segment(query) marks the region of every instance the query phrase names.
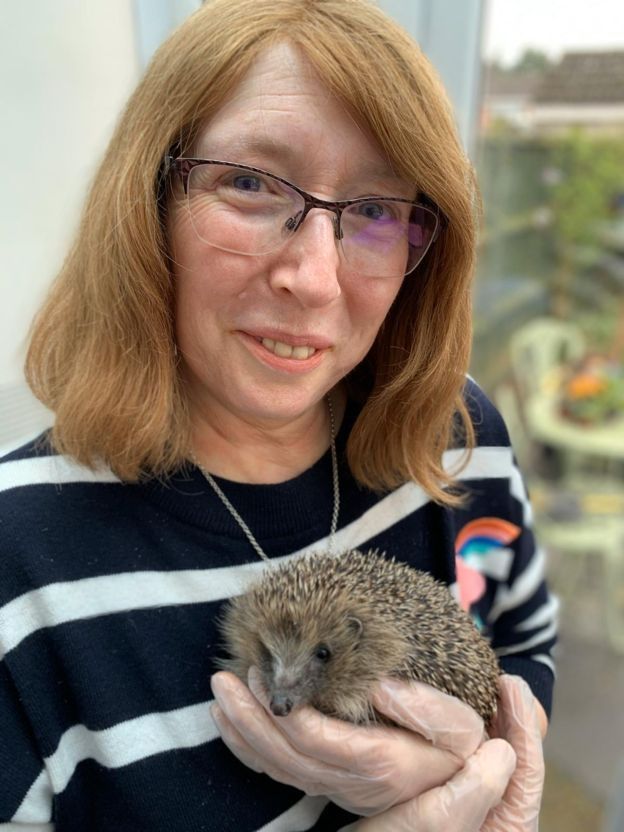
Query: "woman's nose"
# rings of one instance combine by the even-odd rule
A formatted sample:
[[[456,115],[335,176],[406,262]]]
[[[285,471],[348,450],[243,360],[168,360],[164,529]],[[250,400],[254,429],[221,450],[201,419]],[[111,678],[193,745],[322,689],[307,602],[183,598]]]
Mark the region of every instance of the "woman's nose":
[[[329,212],[319,209],[313,209],[287,243],[275,256],[270,278],[271,286],[275,291],[292,293],[304,306],[319,307],[327,305],[340,296],[341,290],[339,279],[340,258],[335,233],[334,216]]]

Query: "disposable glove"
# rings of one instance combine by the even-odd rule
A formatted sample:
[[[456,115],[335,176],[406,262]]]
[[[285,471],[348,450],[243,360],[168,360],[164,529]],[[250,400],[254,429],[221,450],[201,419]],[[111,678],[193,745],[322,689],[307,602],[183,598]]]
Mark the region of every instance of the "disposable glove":
[[[491,828],[484,821],[488,812],[500,802],[516,763],[515,753],[509,744],[498,738],[486,742],[469,758],[463,769],[444,785],[432,789],[405,803],[397,805],[374,817],[367,818],[343,828],[340,832],[484,832]]]
[[[490,730],[491,736],[502,737],[513,747],[517,758],[517,765],[502,802],[489,814],[482,832],[537,832],[545,771],[541,732],[533,694],[524,680],[517,676],[503,675],[499,681],[499,702],[498,711]]]
[[[342,832],[475,832],[537,832],[544,779],[544,765],[541,733],[535,699],[527,684],[519,677],[504,674],[499,680],[499,698],[497,714],[490,728],[491,736],[500,738],[486,741],[467,762],[464,768],[447,783],[378,815],[355,823],[346,828]],[[400,699],[390,699],[375,704],[393,718],[402,719]]]
[[[212,687],[216,702],[212,710],[215,722],[226,745],[246,766],[311,795],[325,795],[338,805],[357,815],[369,817],[447,783],[474,753],[484,739],[483,722],[473,709],[458,700],[422,683],[385,680],[377,687],[374,706],[408,729],[380,725],[358,726],[328,717],[309,707],[298,708],[286,717],[276,717],[270,711],[256,671],[253,667],[249,675],[249,689],[231,673],[219,672],[212,677]],[[458,787],[463,796],[494,751],[488,750],[471,765]],[[493,804],[489,802],[485,808],[485,814]]]

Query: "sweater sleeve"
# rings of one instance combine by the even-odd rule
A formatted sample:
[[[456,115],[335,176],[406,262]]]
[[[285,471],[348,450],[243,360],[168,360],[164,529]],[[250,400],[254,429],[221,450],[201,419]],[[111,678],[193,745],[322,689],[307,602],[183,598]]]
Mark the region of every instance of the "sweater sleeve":
[[[537,545],[526,514],[530,514],[530,505],[520,476],[516,468],[509,495],[510,515],[521,530],[518,536],[510,545],[514,557],[508,577],[497,586],[490,609],[485,613],[494,648],[503,671],[521,676],[527,681],[549,717],[551,713],[554,676],[553,648],[556,642],[558,601],[549,591],[544,576],[545,558],[543,550]]]
[[[467,391],[477,433],[478,446],[483,462],[479,477],[466,483],[474,495],[462,514],[462,526],[457,538],[456,554],[463,570],[475,570],[484,580],[482,594],[472,600],[471,612],[490,638],[503,672],[523,676],[550,717],[554,677],[553,649],[556,642],[558,601],[549,591],[545,579],[545,556],[533,534],[533,513],[523,478],[518,468],[504,423],[499,413],[472,381]]]
[[[1,660],[0,665],[0,723],[2,727],[2,741],[0,745],[0,828],[26,832],[35,829],[39,832],[53,832],[54,827],[51,822],[52,806],[52,789],[47,770],[39,754],[35,738],[8,670],[6,660]]]

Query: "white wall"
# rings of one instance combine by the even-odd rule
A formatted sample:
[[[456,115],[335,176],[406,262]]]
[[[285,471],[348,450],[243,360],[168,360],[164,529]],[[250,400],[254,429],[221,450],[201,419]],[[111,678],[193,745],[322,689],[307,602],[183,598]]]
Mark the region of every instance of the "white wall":
[[[139,76],[131,0],[2,0],[0,7],[0,101],[3,127],[0,134],[2,196],[0,211],[0,387],[20,381],[27,326],[68,247],[89,178],[105,146],[119,111]]]

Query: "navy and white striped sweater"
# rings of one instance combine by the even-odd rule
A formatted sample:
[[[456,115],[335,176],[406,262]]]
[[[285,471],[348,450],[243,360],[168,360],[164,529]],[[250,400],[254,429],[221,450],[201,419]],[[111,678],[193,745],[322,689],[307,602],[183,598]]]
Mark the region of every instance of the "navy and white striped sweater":
[[[60,832],[147,832],[339,830],[354,818],[321,797],[309,797],[246,769],[224,747],[210,718],[210,679],[219,649],[214,620],[221,604],[266,568],[196,468],[163,482],[123,484],[109,471],[92,472],[34,442],[4,457],[0,471],[0,829],[30,828]],[[470,382],[468,389],[478,433],[478,447],[460,477],[471,489],[472,500],[460,511],[435,506],[416,484],[407,484],[381,498],[357,486],[347,468],[343,451],[355,414],[350,407],[337,440],[340,464],[341,510],[336,550],[377,548],[428,571],[457,590],[456,549],[460,551],[464,570],[481,573],[484,592],[471,609],[492,639],[503,669],[524,677],[549,713],[553,678],[550,652],[555,640],[555,605],[543,583],[543,556],[534,547],[530,508],[502,421],[480,390]],[[329,453],[299,477],[278,485],[247,485],[218,481],[271,557],[282,559],[325,547],[332,510],[331,465]],[[486,534],[499,521],[516,532],[506,545]],[[444,465],[451,465],[461,451],[447,451]]]

